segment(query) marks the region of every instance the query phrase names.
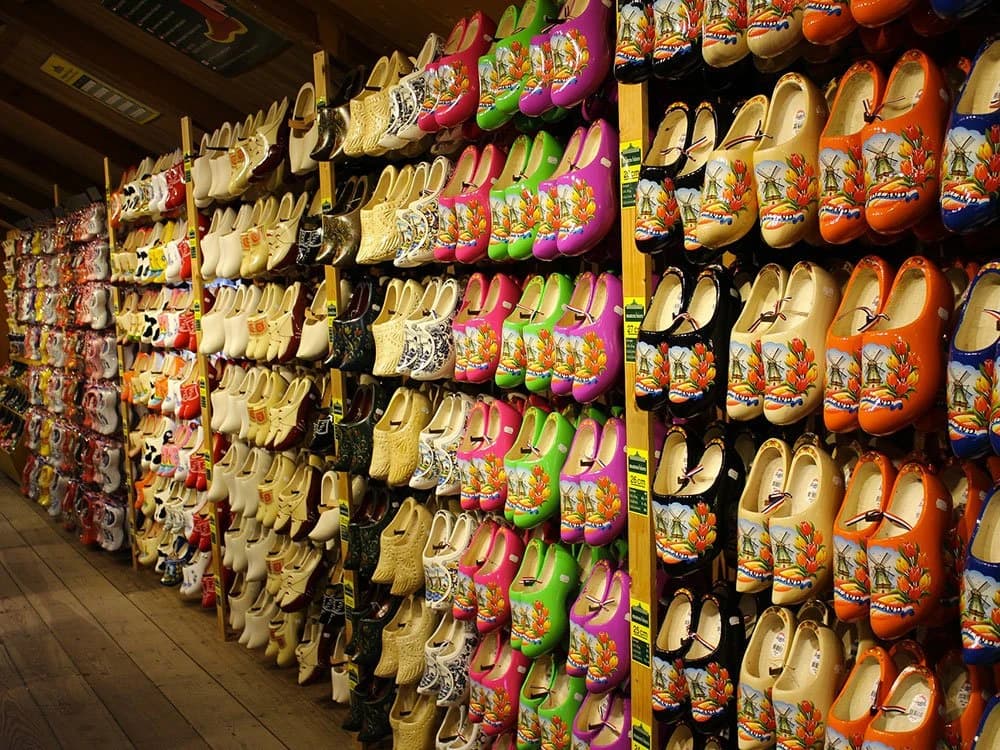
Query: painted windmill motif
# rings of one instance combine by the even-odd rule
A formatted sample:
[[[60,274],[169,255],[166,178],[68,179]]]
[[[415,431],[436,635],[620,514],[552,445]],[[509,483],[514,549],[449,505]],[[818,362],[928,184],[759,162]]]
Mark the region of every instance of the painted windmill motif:
[[[968,392],[968,387],[965,383],[970,373],[967,371],[963,371],[960,376],[955,379],[952,385],[952,403],[954,407],[961,409],[967,409],[969,405]]]
[[[695,224],[698,220],[698,208],[695,204],[696,199],[699,195],[695,192],[688,192],[686,191],[682,194],[678,191],[677,198],[682,215],[683,222],[686,224]]]
[[[888,567],[888,561],[891,556],[891,552],[885,552],[879,560],[872,560],[873,569],[872,580],[872,584],[873,590],[879,593],[884,593],[892,590],[892,583]]]
[[[684,359],[685,353],[681,351],[671,355],[671,359],[673,363],[673,378],[681,380],[686,379],[687,372]]]
[[[951,175],[957,177],[967,177],[969,174],[969,168],[972,163],[972,159],[968,154],[968,148],[973,140],[973,136],[969,136],[960,144],[955,140],[953,136],[949,136],[949,141],[953,150],[951,155],[950,170]]]
[[[793,709],[791,706],[785,706],[784,708],[775,710],[776,730],[779,735],[789,735],[793,734],[792,729],[792,724],[790,716]]]
[[[778,176],[781,170],[780,166],[775,165],[771,169],[770,174],[765,174],[762,170],[758,170],[758,174],[763,182],[762,187],[762,193],[763,201],[769,203],[782,200],[782,192]]]
[[[850,545],[839,545],[835,544],[835,548],[837,553],[836,564],[836,575],[841,578],[851,578],[851,568],[849,563]]]
[[[741,381],[745,378],[746,372],[745,373],[744,353],[741,351],[735,351],[731,353],[730,362],[730,371],[732,379]]]
[[[767,8],[768,4],[768,0],[751,0],[751,4],[749,10],[750,14],[756,14],[761,12]]]
[[[748,715],[753,716],[757,716],[759,709],[758,702],[758,698],[755,692],[744,690],[742,694],[743,700],[743,712]]]
[[[717,165],[714,170],[708,172],[708,179],[705,188],[704,200],[708,202],[719,200],[721,176],[724,169],[723,165]]]
[[[866,148],[866,151],[872,155],[873,166],[872,171],[873,175],[876,180],[881,180],[889,178],[895,173],[897,159],[888,152],[893,145],[891,140],[887,138],[879,149]]]
[[[638,363],[637,369],[641,372],[652,372],[653,366],[653,359],[655,350],[643,346],[640,350],[637,351]]]
[[[883,377],[882,366],[878,359],[877,355],[867,352],[864,354],[865,360],[865,385],[868,387],[876,387],[881,385]]]
[[[677,22],[676,4],[672,1],[664,11],[658,14],[659,25],[657,31],[658,35],[663,36],[670,36],[682,32],[682,30]]]
[[[757,543],[752,534],[748,533],[744,533],[742,536],[741,549],[741,554],[747,557],[755,557],[757,554]]]
[[[688,679],[689,688],[692,700],[695,701],[703,700],[706,696],[706,690],[703,681],[702,673],[699,671],[691,674]]]
[[[831,157],[825,158],[821,161],[824,169],[824,192],[828,194],[838,193],[840,187],[840,183],[837,172],[837,165],[841,158],[840,154],[835,154]]]
[[[968,598],[968,613],[974,618],[983,620],[986,616],[986,604],[984,592],[990,581],[982,581],[978,586],[970,587]]]
[[[634,5],[624,6],[621,13],[622,29],[622,38],[631,40],[637,36],[638,28],[637,17],[643,12],[640,8]]]
[[[670,676],[667,670],[669,665],[656,658],[653,665],[654,677],[654,684],[658,687],[665,688],[669,686],[670,682]]]
[[[705,10],[706,16],[710,19],[716,19],[722,17],[724,14],[724,9],[722,5],[722,0],[709,0]]]
[[[669,509],[668,513],[670,517],[670,521],[669,538],[674,541],[681,541],[685,538],[683,521],[686,515],[686,510]]]
[[[844,387],[844,372],[843,368],[845,357],[841,356],[835,361],[831,361],[828,375],[829,385],[834,388],[840,389]]]
[[[784,374],[781,363],[778,359],[780,355],[780,350],[776,350],[765,354],[766,378],[769,385],[776,385],[781,383]]]
[[[637,189],[637,206],[639,216],[645,217],[652,216],[655,212],[655,204],[653,195],[657,188],[656,184],[646,180],[642,180]]]
[[[776,565],[786,566],[791,564],[792,560],[791,553],[791,548],[788,541],[789,533],[785,530],[779,538],[774,538],[775,553],[774,557]]]

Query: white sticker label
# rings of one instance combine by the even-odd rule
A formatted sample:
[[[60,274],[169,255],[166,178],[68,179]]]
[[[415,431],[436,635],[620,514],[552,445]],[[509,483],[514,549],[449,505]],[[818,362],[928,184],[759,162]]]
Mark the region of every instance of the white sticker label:
[[[938,498],[935,504],[938,509],[944,512],[947,512],[948,506],[945,500]]]
[[[929,702],[927,695],[920,694],[915,697],[908,713],[911,723],[918,724],[922,722],[926,714]]]
[[[809,668],[811,674],[815,676],[818,673],[821,659],[821,652],[819,649],[815,649],[811,658]]]
[[[969,681],[965,681],[959,689],[956,697],[956,701],[960,709],[964,711],[968,705],[971,697],[972,688]]]
[[[739,476],[738,472],[734,469],[730,469],[727,473],[731,480],[737,480]]]
[[[612,163],[608,158],[604,157],[602,157],[600,161],[601,164],[606,168],[610,168],[612,164]]]
[[[817,499],[820,481],[818,477],[811,479],[808,487],[806,499],[807,499],[807,503],[813,503]]]
[[[783,661],[787,639],[787,634],[783,631],[778,631],[774,636],[771,645],[770,652],[772,660]]]
[[[938,313],[939,317],[943,320],[947,320],[950,316],[949,312],[946,309],[938,307]]]
[[[805,111],[801,109],[795,112],[793,123],[793,133],[798,134],[805,125],[806,117]]]
[[[769,494],[773,494],[782,493],[784,486],[784,475],[785,473],[783,467],[779,467],[772,474]]]

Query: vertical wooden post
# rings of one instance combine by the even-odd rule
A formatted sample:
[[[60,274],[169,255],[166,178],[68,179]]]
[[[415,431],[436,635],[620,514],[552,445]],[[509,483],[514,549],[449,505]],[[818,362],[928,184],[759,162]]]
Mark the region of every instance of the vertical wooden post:
[[[138,551],[135,534],[135,489],[132,458],[128,454],[130,425],[130,406],[119,397],[119,405],[124,458],[124,472],[126,487],[126,507],[131,545],[131,557],[133,569],[138,570]],[[117,324],[121,314],[121,289],[116,285],[112,285],[112,304],[116,323],[115,330],[118,364],[119,388],[124,382],[125,354],[124,348],[119,340]],[[110,198],[112,187],[109,158],[105,157],[103,162],[105,182],[105,198],[108,220],[107,220],[109,251],[113,255],[117,249],[116,232],[110,221]],[[58,185],[53,188],[56,205],[59,205]]]
[[[655,599],[656,558],[653,552],[653,526],[651,513],[650,490],[653,467],[650,460],[654,453],[651,414],[637,408],[632,388],[626,388],[629,568],[632,581],[630,608],[631,626],[631,687],[633,732],[632,750],[655,750],[661,746],[652,711],[652,645],[657,626],[657,603]],[[635,196],[639,165],[648,146],[648,90],[646,84],[619,85],[620,164],[621,168],[621,228],[626,358],[625,363],[625,384],[634,382],[636,371],[635,345],[639,327],[652,291],[653,266],[649,256],[639,253],[634,242]]]
[[[58,184],[53,184],[53,203],[54,207],[59,208],[61,205],[61,199],[60,190]],[[106,184],[110,184],[107,181],[107,158],[105,158],[105,172]]]
[[[199,377],[203,441],[202,452],[204,456],[208,481],[212,481],[212,458],[211,405],[209,397],[209,364],[207,356],[201,354],[202,310],[204,287],[201,272],[200,239],[198,228],[198,211],[195,201],[192,177],[192,165],[194,157],[192,124],[190,118],[186,116],[181,119],[181,128],[186,194],[186,213],[188,221],[188,242],[190,247],[193,300],[195,320],[196,354]],[[210,519],[213,574],[215,581],[218,626],[220,637],[225,640],[227,632],[227,619],[228,603],[223,573],[222,556],[222,535],[225,530],[221,528],[219,509],[217,503],[211,503]]]

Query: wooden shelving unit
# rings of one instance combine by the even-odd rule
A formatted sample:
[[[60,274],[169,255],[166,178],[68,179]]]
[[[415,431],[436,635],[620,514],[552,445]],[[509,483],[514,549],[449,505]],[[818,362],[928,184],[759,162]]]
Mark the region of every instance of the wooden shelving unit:
[[[651,511],[650,487],[655,468],[652,463],[656,448],[653,443],[652,418],[650,413],[637,408],[632,389],[626,388],[627,463],[628,467],[628,532],[629,570],[632,580],[630,608],[631,630],[631,679],[632,749],[657,750],[661,745],[657,726],[652,713],[652,643],[658,628],[655,596],[656,560],[653,549],[654,532]],[[621,185],[621,234],[626,355],[625,364],[625,383],[634,382],[636,372],[635,345],[639,327],[652,292],[653,268],[650,256],[639,253],[635,245],[633,229],[636,212],[634,196],[638,177],[638,167],[648,146],[648,87],[644,84],[618,85]]]

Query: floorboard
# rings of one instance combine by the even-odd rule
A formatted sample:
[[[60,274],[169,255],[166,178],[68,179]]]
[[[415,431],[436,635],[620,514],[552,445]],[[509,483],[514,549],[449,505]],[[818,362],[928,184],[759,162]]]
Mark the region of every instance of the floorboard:
[[[126,559],[80,546],[76,539],[25,500],[11,483],[0,481],[0,747],[37,748],[61,747],[276,748],[320,745],[356,746],[352,736],[339,728],[347,713],[329,701],[329,683],[299,687],[294,669],[279,669],[264,659],[262,651],[249,652],[233,640],[222,644],[216,633],[214,614],[179,599],[176,590],[162,587],[150,571],[133,571]]]

